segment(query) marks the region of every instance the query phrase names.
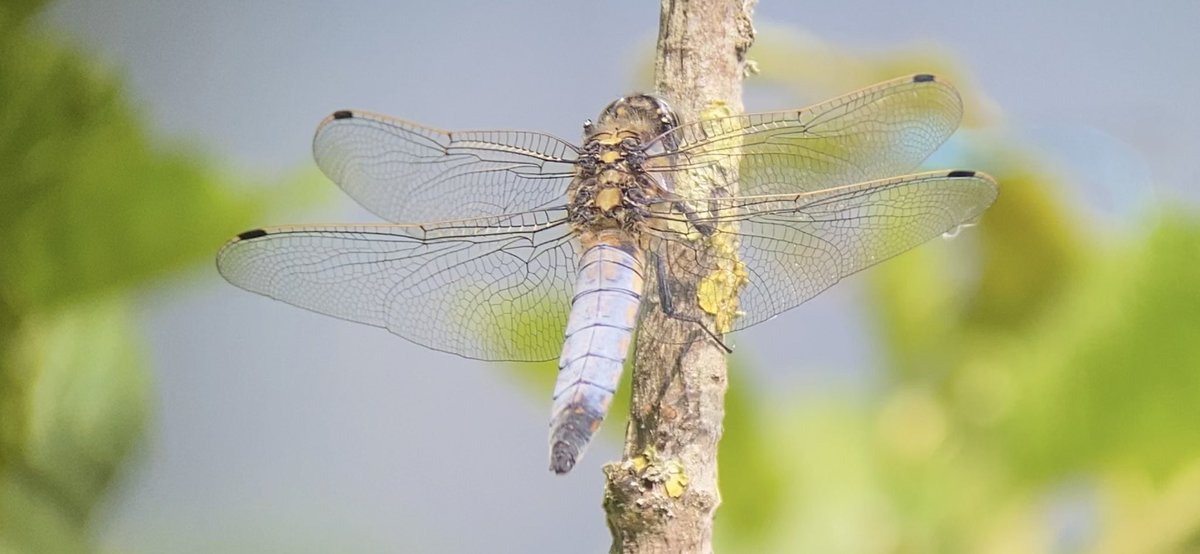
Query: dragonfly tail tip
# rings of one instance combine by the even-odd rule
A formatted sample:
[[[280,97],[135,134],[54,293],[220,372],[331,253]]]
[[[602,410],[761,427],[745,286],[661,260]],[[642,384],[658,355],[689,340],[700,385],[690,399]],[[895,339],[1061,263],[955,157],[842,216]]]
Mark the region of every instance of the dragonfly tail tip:
[[[574,466],[577,459],[578,449],[564,441],[557,441],[552,445],[551,456],[551,470],[560,475],[568,473]]]

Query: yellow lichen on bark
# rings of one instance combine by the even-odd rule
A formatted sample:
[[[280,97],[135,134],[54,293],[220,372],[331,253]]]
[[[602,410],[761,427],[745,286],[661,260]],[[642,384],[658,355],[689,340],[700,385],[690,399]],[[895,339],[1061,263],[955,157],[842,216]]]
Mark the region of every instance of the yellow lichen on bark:
[[[703,278],[697,286],[697,301],[702,310],[714,317],[715,332],[723,334],[730,332],[733,327],[734,320],[740,315],[738,299],[739,290],[748,282],[748,274],[743,263],[738,259],[736,242],[734,235],[719,231],[710,238],[712,248],[716,257],[716,268]]]
[[[655,448],[651,446],[645,449],[642,454],[631,460],[631,467],[638,478],[651,485],[657,483],[661,484],[667,495],[672,498],[677,498],[683,495],[689,481],[682,464],[675,460],[661,460]]]
[[[714,317],[715,332],[723,334],[732,330],[734,321],[739,315],[738,292],[748,283],[748,274],[738,255],[738,244],[732,223],[718,211],[709,215],[717,222],[714,234],[709,237],[709,246],[715,262],[713,270],[702,278],[696,289],[698,303],[702,310]],[[735,114],[727,104],[717,101],[712,103],[702,111],[700,120],[713,123],[705,129],[711,137],[723,134],[719,126],[721,120]],[[712,179],[702,185],[710,196],[720,183],[729,181],[718,177],[715,173],[736,174],[737,167],[723,167],[718,165],[708,171],[715,172],[710,175],[702,175],[700,179]],[[718,141],[722,144],[714,149],[731,153],[741,146],[739,137],[731,137]]]

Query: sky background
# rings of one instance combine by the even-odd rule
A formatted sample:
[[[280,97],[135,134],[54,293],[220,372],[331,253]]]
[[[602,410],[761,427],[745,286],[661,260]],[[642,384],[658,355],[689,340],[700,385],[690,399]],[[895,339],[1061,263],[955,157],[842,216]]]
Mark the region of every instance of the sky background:
[[[157,412],[142,457],[122,480],[97,530],[102,546],[127,552],[202,552],[261,549],[292,552],[363,551],[601,551],[609,544],[600,506],[603,463],[619,456],[612,435],[597,442],[572,475],[558,479],[546,469],[546,425],[550,399],[536,397],[499,367],[422,349],[383,331],[327,318],[240,291],[206,267],[143,294],[140,315],[157,386]],[[266,183],[311,166],[310,143],[317,121],[337,108],[374,109],[443,128],[528,127],[576,140],[581,122],[634,87],[633,64],[653,48],[659,8],[655,2],[288,2],[76,1],[59,2],[44,19],[45,26],[65,32],[128,78],[134,98],[165,142],[190,144]],[[1077,186],[1068,193],[1094,216],[1086,221],[1098,230],[1137,218],[1136,207],[1150,197],[1200,205],[1200,71],[1200,42],[1194,37],[1200,6],[1196,1],[1126,2],[791,2],[763,0],[755,17],[760,27],[783,26],[810,33],[845,50],[869,53],[915,44],[937,44],[958,56],[1007,117],[1008,131],[1041,146]],[[768,401],[793,402],[832,386],[870,389],[878,357],[857,276],[799,308],[733,338],[739,357],[760,369],[747,377],[773,390]],[[338,194],[317,212],[283,215],[262,225],[312,221],[371,221],[371,217]],[[793,107],[755,104],[751,93],[746,108],[757,111]],[[606,426],[623,429],[625,414],[612,414]]]

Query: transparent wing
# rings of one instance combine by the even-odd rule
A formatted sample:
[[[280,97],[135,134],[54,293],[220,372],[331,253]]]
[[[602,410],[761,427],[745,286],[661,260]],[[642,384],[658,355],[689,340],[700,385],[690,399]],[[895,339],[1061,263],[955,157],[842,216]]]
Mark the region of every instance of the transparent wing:
[[[576,147],[551,135],[520,131],[482,131],[448,132],[377,114],[359,111],[339,111],[325,119],[316,131],[313,147],[316,162],[323,172],[361,205],[385,220],[402,223],[473,218],[539,210],[562,203],[577,152]]]
[[[910,172],[934,151],[954,132],[962,116],[961,100],[954,88],[930,75],[917,75],[884,82],[805,109],[744,115],[685,124],[659,138],[668,151],[673,144],[678,149],[653,156],[671,161],[648,164],[652,171],[669,174],[680,169],[703,173],[708,170],[721,183],[718,164],[734,158],[739,164],[738,195],[790,194],[885,178]]]
[[[733,236],[748,279],[738,296],[740,314],[730,330],[744,329],[799,305],[849,275],[976,220],[994,200],[998,192],[994,180],[985,174],[969,171],[943,171],[898,177],[798,194],[714,199],[706,215],[691,217],[694,223],[720,228],[724,223],[737,223],[738,229]],[[678,244],[689,244],[688,248],[656,248],[673,254],[669,266],[697,272],[699,278],[712,274],[722,261],[719,255],[704,261],[696,260],[695,230],[690,235],[660,231],[655,234]],[[677,212],[663,216],[678,229],[689,217]]]
[[[218,270],[228,281],[242,288],[320,313],[384,328],[417,344],[471,358],[489,360],[538,361],[556,358],[561,348],[574,278],[577,250],[561,209],[424,226],[375,225],[282,227],[247,231],[225,245],[218,255]]]

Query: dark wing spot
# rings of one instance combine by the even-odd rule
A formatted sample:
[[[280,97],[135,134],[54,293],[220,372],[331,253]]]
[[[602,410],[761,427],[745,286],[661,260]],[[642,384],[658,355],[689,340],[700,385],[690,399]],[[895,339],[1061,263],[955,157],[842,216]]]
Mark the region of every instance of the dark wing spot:
[[[255,229],[241,233],[236,237],[240,240],[250,240],[262,237],[268,234],[265,230],[261,229]]]
[[[930,74],[918,74],[913,77],[913,82],[919,83],[926,82],[931,82],[935,81],[935,76]]]
[[[953,178],[974,177],[976,174],[976,172],[971,170],[955,170],[948,173],[946,177]]]
[[[348,119],[353,117],[353,113],[348,110],[339,110],[332,114],[333,119],[337,120],[344,119]]]

